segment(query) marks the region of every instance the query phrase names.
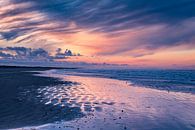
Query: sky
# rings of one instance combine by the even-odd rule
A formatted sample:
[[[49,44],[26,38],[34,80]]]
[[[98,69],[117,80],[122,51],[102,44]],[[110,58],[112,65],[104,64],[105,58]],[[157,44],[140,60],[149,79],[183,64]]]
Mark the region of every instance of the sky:
[[[186,68],[195,68],[195,0],[0,0],[0,62],[8,62],[41,61],[63,62],[84,63],[90,64],[95,63],[100,64],[104,63],[109,64],[125,64],[138,67],[160,67],[175,68],[179,67]]]

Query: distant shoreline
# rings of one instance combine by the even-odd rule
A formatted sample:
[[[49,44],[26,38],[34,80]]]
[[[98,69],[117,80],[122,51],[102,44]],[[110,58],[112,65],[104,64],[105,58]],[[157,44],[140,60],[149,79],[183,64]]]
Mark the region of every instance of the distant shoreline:
[[[34,66],[10,66],[4,65],[0,65],[0,68],[23,68],[36,69],[47,69],[45,70],[54,69],[79,69],[75,67],[70,68],[72,67],[51,67],[37,66],[32,67]]]

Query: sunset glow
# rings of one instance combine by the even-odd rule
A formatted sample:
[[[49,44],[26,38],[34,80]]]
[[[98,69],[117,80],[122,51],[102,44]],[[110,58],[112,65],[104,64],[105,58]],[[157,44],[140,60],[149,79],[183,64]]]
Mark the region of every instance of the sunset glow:
[[[58,48],[61,48],[62,52],[68,49],[75,53],[81,54],[83,56],[66,58],[61,61],[96,63],[119,64],[123,64],[134,65],[142,67],[172,67],[174,66],[192,68],[195,66],[195,36],[194,38],[195,30],[195,16],[193,11],[194,2],[189,0],[188,1],[180,0],[180,2],[172,1],[162,1],[156,4],[154,1],[148,2],[142,7],[144,3],[143,0],[139,3],[134,2],[134,0],[124,0],[115,2],[111,0],[93,1],[82,2],[82,0],[70,1],[69,0],[65,2],[61,0],[57,1],[49,0],[48,2],[42,1],[38,2],[33,0],[8,0],[0,2],[0,48],[11,47],[41,48],[48,51],[49,55],[55,55]],[[6,59],[5,54],[0,54],[1,59]]]

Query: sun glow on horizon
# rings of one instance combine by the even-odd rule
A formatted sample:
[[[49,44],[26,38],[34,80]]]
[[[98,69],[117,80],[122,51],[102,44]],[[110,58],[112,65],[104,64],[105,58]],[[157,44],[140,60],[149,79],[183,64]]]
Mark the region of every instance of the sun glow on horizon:
[[[194,31],[195,25],[194,21],[195,17],[188,14],[191,7],[187,7],[180,6],[176,9],[171,8],[177,3],[173,2],[163,2],[163,7],[167,5],[173,5],[168,8],[162,8],[160,4],[154,5],[158,9],[162,9],[158,12],[147,12],[146,10],[152,8],[150,1],[144,8],[141,3],[137,5],[137,8],[133,8],[133,5],[128,0],[116,2],[115,1],[105,2],[99,1],[97,5],[92,1],[81,4],[79,0],[75,3],[70,1],[63,3],[63,1],[57,9],[49,4],[51,3],[42,1],[38,4],[36,1],[30,0],[27,2],[23,0],[20,1],[11,0],[0,3],[0,48],[12,47],[41,48],[48,51],[49,55],[55,56],[57,48],[60,48],[63,53],[67,49],[80,54],[83,56],[70,56],[67,58],[57,60],[60,61],[71,61],[76,62],[99,63],[122,64],[126,64],[140,66],[172,66],[176,65],[183,66],[195,66],[195,42]],[[1,52],[1,59],[9,57],[5,52]],[[183,12],[182,17],[178,17],[178,12]],[[54,2],[54,6],[59,4],[60,0]],[[89,4],[91,6],[85,6]],[[182,6],[182,1],[180,2]]]

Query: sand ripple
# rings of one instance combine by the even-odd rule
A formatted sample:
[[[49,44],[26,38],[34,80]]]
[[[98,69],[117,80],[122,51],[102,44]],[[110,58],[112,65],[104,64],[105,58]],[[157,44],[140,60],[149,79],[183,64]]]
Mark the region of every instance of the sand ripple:
[[[193,130],[195,127],[195,95],[184,93],[163,91],[146,88],[136,87],[132,87],[130,83],[122,81],[111,79],[91,77],[74,76],[70,76],[59,75],[53,74],[52,77],[60,77],[62,80],[75,82],[80,83],[75,85],[67,86],[60,85],[56,86],[50,86],[43,88],[38,89],[37,91],[42,100],[39,100],[45,104],[50,104],[54,106],[58,106],[62,108],[67,106],[70,107],[79,107],[87,116],[78,120],[69,122],[63,122],[58,125],[53,124],[48,126],[38,127],[41,129],[56,129],[63,126],[67,129],[70,128],[65,126],[71,126],[70,130],[71,129],[99,130],[100,129],[110,130],[133,129],[138,129],[145,130],[158,129]]]

